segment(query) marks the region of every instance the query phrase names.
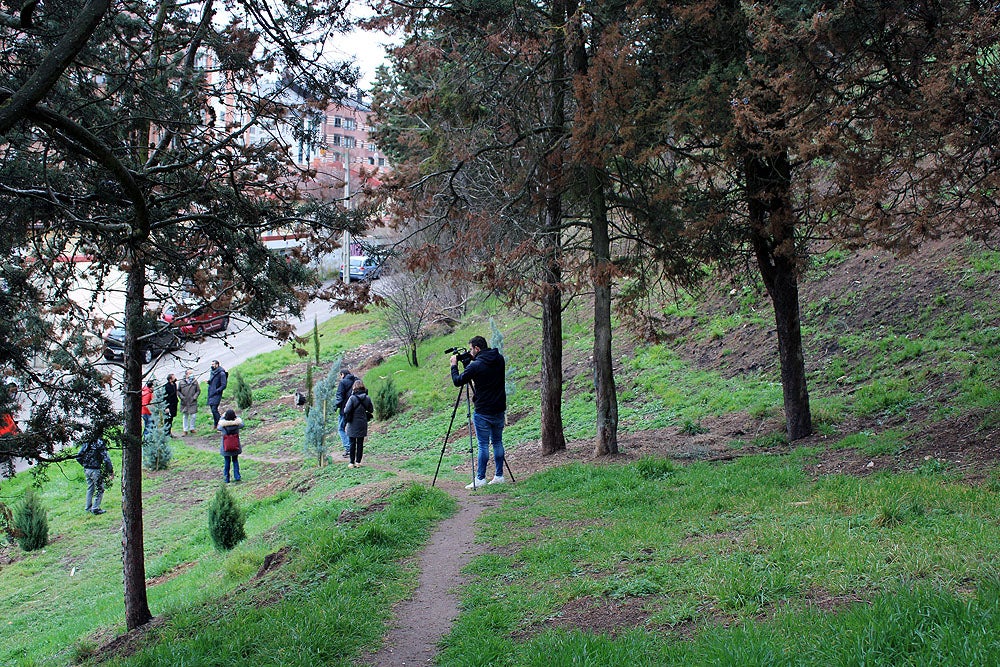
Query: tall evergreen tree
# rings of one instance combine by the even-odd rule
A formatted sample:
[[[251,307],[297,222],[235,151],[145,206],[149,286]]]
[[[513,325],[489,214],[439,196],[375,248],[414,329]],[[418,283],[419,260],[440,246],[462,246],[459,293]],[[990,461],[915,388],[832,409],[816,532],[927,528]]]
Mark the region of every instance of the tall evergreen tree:
[[[124,274],[125,375],[125,430],[122,471],[125,620],[130,630],[151,619],[145,592],[142,519],[140,391],[142,338],[154,332],[145,314],[147,301],[160,301],[185,281],[196,297],[269,325],[277,336],[291,333],[276,315],[298,312],[315,278],[303,264],[286,261],[263,246],[260,234],[279,227],[312,232],[318,253],[336,243],[345,228],[358,233],[363,223],[311,197],[304,188],[310,175],[289,161],[281,129],[291,124],[295,141],[313,141],[306,124],[295,127],[302,110],[293,104],[292,88],[321,101],[342,95],[353,74],[349,67],[321,61],[325,39],[346,24],[339,3],[296,0],[247,0],[223,8],[217,0],[177,3],[171,0],[117,0],[115,11],[104,14],[98,2],[25,3],[27,21],[0,16],[0,42],[6,51],[0,74],[16,88],[0,90],[0,102],[10,103],[11,114],[0,117],[5,143],[0,158],[0,194],[7,225],[14,229],[0,255],[45,293],[42,321],[62,320],[52,338],[64,345],[78,332],[101,332],[90,308],[106,294],[118,269]],[[86,280],[95,287],[91,304],[69,298],[79,277],[62,257],[93,256]],[[45,390],[26,373],[26,391]],[[93,405],[100,405],[96,387],[87,387]],[[251,141],[251,128],[273,141]],[[74,378],[90,378],[85,369],[73,369]],[[48,346],[32,347],[46,357]],[[94,358],[92,350],[77,359]]]

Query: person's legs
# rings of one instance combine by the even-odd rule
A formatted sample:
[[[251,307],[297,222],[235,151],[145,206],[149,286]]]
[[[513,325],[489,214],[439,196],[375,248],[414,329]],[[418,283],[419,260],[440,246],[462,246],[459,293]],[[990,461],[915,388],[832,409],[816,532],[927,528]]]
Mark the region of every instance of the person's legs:
[[[93,507],[93,500],[95,493],[96,487],[99,481],[100,475],[100,470],[89,469],[85,469],[85,475],[87,487],[85,511],[92,511]]]
[[[477,479],[481,480],[485,479],[489,458],[489,442],[491,430],[487,417],[478,413],[474,413],[473,419],[478,445],[478,454]]]
[[[219,410],[219,405],[217,404],[210,405],[213,416],[214,423],[212,428],[218,428],[218,423],[221,417]]]
[[[356,443],[354,446],[356,459],[356,463],[359,464],[361,463],[363,457],[364,443],[364,437],[356,438]]]
[[[503,445],[502,437],[505,420],[504,414],[492,415],[487,417],[490,429],[490,438],[492,442],[494,455],[494,461],[496,468],[496,477],[503,477],[504,471],[505,451]]]
[[[345,455],[350,455],[350,439],[345,429],[346,421],[342,412],[339,417],[338,430],[342,443],[344,449]]]
[[[92,508],[92,512],[96,514],[104,513],[101,507],[104,489],[103,470],[95,470],[96,478]]]
[[[231,457],[228,455],[224,455],[224,480],[227,484],[230,480],[230,473]]]
[[[234,480],[237,482],[241,481],[240,468],[238,458],[238,454],[233,454],[231,457],[232,461],[233,471]]]
[[[142,414],[143,428],[143,434],[145,435],[149,428],[150,428],[152,419],[152,415],[148,414]]]
[[[352,465],[356,463],[357,449],[357,438],[351,437],[349,439],[349,447],[348,451],[349,457],[349,461]]]

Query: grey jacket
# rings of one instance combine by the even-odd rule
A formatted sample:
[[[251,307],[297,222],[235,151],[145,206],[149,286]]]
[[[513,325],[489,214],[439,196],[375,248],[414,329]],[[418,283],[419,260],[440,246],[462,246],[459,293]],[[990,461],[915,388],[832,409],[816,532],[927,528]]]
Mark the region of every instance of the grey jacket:
[[[178,384],[177,392],[180,399],[180,403],[181,411],[186,414],[191,414],[196,413],[198,408],[197,401],[201,391],[200,383],[193,378],[184,378]]]

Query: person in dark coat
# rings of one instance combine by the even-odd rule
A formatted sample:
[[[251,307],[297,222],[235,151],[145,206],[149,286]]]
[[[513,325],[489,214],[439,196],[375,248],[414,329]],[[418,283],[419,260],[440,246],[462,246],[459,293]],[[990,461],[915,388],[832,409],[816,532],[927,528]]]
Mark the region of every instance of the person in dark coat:
[[[475,336],[469,342],[470,353],[473,359],[460,374],[458,367],[458,357],[454,355],[450,358],[451,374],[454,385],[459,387],[471,383],[473,389],[472,400],[475,407],[473,423],[478,443],[478,464],[476,477],[466,488],[475,489],[488,484],[504,483],[504,462],[505,452],[502,441],[506,410],[505,359],[495,348],[490,348],[483,336]],[[489,481],[485,480],[489,457],[489,446],[492,441],[496,475]]]
[[[344,458],[349,457],[350,447],[349,437],[345,429],[344,407],[351,396],[354,384],[359,379],[352,374],[348,368],[342,366],[340,370],[340,375],[341,379],[338,385],[335,397],[335,404],[340,413],[338,428],[338,433],[340,436],[344,450]]]
[[[219,406],[221,403],[223,393],[227,385],[228,375],[217,360],[212,360],[210,374],[208,383],[207,402],[213,414],[213,428],[217,428],[219,423],[220,417]]]
[[[169,437],[173,437],[172,430],[173,419],[177,415],[178,409],[178,388],[175,375],[169,373],[165,386],[166,418],[165,431]]]
[[[222,435],[220,446],[220,453],[224,458],[224,483],[230,483],[230,467],[232,467],[234,482],[241,482],[241,477],[238,457],[242,452],[242,445],[240,437],[240,431],[243,425],[242,419],[238,417],[233,409],[228,409],[217,425],[217,429]]]
[[[84,468],[87,486],[85,511],[98,515],[105,513],[101,506],[105,488],[114,480],[114,468],[103,439],[98,438],[96,440],[84,444],[76,458]]]
[[[373,415],[374,408],[372,402],[367,393],[367,389],[361,380],[356,380],[353,385],[351,395],[344,407],[343,414],[345,421],[345,429],[349,438],[349,468],[359,467],[363,458],[364,440],[368,432],[368,424]]]

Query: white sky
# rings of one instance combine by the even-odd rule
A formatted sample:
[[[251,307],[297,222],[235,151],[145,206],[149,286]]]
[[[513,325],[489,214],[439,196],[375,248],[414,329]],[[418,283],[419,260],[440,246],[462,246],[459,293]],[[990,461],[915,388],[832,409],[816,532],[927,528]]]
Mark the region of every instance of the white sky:
[[[361,77],[360,87],[364,90],[368,90],[373,83],[376,69],[385,59],[387,45],[391,45],[396,39],[381,32],[370,32],[356,29],[352,32],[337,39],[328,49],[335,57],[346,58],[353,58],[361,71]],[[362,15],[370,11],[363,7],[359,7],[355,3],[352,7],[352,11]]]

